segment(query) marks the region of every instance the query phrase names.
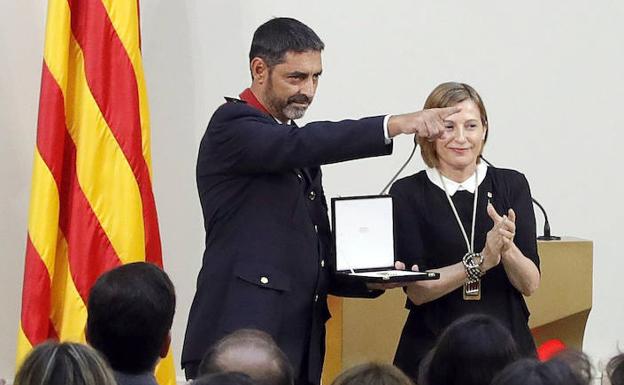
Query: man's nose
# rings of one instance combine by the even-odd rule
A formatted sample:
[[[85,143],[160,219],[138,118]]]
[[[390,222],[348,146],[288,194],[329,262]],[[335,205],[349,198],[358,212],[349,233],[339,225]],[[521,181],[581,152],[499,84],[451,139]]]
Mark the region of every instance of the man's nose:
[[[301,93],[305,95],[309,98],[311,99],[314,97],[316,88],[316,84],[312,78],[308,78],[302,85],[300,92]]]

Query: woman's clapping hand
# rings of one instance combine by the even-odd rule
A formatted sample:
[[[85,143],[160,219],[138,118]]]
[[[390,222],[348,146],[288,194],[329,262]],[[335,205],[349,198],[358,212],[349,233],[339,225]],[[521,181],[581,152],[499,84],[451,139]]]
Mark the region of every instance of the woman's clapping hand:
[[[507,215],[500,216],[496,211],[492,204],[488,202],[487,212],[494,223],[492,229],[487,233],[486,244],[482,252],[484,259],[484,263],[486,270],[499,264],[501,260],[501,254],[508,250],[512,246],[516,228],[515,223],[516,216],[514,210],[509,208]]]

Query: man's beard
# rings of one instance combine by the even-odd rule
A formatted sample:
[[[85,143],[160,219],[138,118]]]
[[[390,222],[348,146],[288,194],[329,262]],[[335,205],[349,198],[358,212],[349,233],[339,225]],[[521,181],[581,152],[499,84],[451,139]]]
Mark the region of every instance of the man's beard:
[[[308,107],[312,101],[312,98],[300,93],[290,96],[285,100],[280,98],[275,94],[271,83],[269,84],[267,95],[267,101],[273,111],[279,112],[282,116],[276,116],[277,119],[284,118],[290,120],[294,120],[302,118],[307,110]]]
[[[301,94],[297,94],[290,97],[287,102],[285,106],[282,108],[282,112],[288,119],[293,120],[299,119],[303,117],[309,105],[309,98]],[[295,103],[305,103],[305,106],[297,105],[292,104]],[[294,101],[290,99],[298,97],[299,101]],[[305,100],[302,99],[305,98]]]

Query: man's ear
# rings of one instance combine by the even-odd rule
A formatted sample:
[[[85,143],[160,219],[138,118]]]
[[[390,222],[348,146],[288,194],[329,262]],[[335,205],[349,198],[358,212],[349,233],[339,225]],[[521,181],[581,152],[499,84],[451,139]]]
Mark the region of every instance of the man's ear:
[[[269,71],[269,67],[263,59],[259,57],[254,57],[250,63],[250,68],[251,72],[254,82],[258,82],[260,84],[264,83],[268,77]]]
[[[164,358],[166,357],[170,347],[171,341],[171,332],[169,331],[166,336],[161,347],[160,354],[158,355],[162,358]]]

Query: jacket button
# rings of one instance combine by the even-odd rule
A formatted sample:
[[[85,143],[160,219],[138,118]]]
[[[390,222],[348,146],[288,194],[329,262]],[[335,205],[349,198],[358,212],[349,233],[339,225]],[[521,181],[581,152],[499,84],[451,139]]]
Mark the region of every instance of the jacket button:
[[[323,269],[325,266],[325,261],[323,260],[321,260],[321,264],[320,264]]]
[[[317,302],[319,297],[317,293],[314,297],[314,302]]]
[[[316,196],[316,195],[315,191],[311,190],[313,191],[310,191],[308,197],[311,201],[315,200]]]
[[[268,284],[269,280],[267,277],[264,276],[260,278],[260,282],[263,284]]]
[[[303,179],[303,176],[299,173],[297,173],[297,176],[300,181],[304,180]]]

